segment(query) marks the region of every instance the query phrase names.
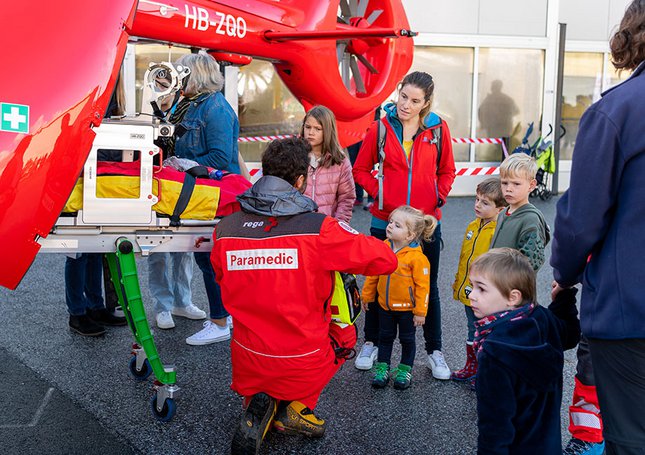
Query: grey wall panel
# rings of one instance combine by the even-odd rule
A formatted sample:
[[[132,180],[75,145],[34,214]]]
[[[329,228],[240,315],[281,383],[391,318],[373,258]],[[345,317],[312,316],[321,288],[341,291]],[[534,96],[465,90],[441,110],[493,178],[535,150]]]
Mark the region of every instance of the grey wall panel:
[[[567,23],[567,40],[579,40],[606,41],[608,38],[608,24],[609,0],[560,0],[560,22]]]
[[[478,25],[479,0],[453,0],[440,2],[435,0],[403,0],[403,4],[412,29],[418,32],[458,34],[476,34]]]
[[[479,23],[479,33],[489,35],[535,36],[540,37],[546,36],[547,9],[547,1],[515,0],[480,0]]]
[[[631,0],[609,0],[609,16],[608,23],[607,38],[610,38],[615,32],[618,27],[627,7],[631,2]]]

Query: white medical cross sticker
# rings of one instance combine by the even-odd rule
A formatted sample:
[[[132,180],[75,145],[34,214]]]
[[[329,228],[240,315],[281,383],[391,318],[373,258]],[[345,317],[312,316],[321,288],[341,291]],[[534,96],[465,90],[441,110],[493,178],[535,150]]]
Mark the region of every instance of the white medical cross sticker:
[[[0,130],[4,131],[22,133],[28,133],[29,123],[29,106],[17,104],[5,103],[0,103]]]

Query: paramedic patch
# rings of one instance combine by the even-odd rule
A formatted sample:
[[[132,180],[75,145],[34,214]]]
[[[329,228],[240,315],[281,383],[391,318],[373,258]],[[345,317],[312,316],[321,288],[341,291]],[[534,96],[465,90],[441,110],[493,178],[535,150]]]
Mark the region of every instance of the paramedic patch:
[[[340,226],[342,228],[348,232],[357,235],[358,233],[358,231],[357,231],[350,226],[350,225],[343,221],[339,221],[338,223]]]
[[[227,261],[227,270],[231,271],[242,270],[261,270],[284,269],[298,269],[298,250],[294,248],[292,249],[261,249],[226,251]]]

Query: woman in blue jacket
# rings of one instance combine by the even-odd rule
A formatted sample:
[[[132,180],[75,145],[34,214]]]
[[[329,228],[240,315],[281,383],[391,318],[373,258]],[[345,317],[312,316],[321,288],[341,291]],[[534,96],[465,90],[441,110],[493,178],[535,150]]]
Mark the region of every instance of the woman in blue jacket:
[[[645,448],[645,420],[642,415],[645,404],[645,301],[642,290],[645,273],[645,256],[640,248],[645,242],[645,115],[645,73],[645,0],[634,0],[628,7],[619,28],[610,41],[613,65],[620,70],[634,70],[632,76],[623,83],[604,92],[601,99],[587,110],[581,120],[573,156],[570,186],[558,203],[551,263],[556,281],[564,287],[582,282],[581,311],[582,332],[588,338],[600,406],[602,412],[607,453],[638,453]]]

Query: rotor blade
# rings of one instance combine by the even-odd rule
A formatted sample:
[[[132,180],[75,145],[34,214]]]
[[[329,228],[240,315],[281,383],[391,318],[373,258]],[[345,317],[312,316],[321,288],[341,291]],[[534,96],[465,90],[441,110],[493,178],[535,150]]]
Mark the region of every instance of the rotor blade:
[[[347,0],[340,0],[340,1],[339,5],[341,9],[341,13],[343,18],[347,18],[351,17],[351,10]]]
[[[350,62],[350,54],[344,52],[343,58],[340,64],[341,77],[348,91],[351,89],[351,85]]]
[[[358,6],[356,10],[356,17],[364,17],[367,7],[369,3],[369,0],[359,0],[358,2]]]
[[[367,68],[372,74],[376,74],[379,72],[378,71],[364,56],[360,54],[355,55],[362,64],[367,67]]]
[[[350,58],[350,66],[356,88],[357,93],[366,93],[366,89],[355,58],[352,55]]]
[[[337,16],[337,23],[341,23],[349,25],[350,21],[349,22],[349,18],[345,18],[344,16]]]
[[[357,4],[358,0],[349,0],[349,5],[351,16],[352,17],[356,17],[358,16],[357,12],[358,6]]]
[[[367,21],[371,26],[383,12],[382,8],[381,10],[374,10],[367,19]]]
[[[337,53],[337,59],[340,65],[341,62],[342,64],[343,54],[347,46],[347,43],[342,41],[337,41],[336,49]]]

